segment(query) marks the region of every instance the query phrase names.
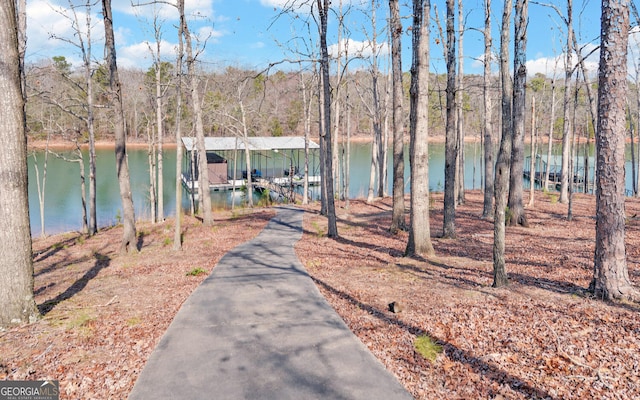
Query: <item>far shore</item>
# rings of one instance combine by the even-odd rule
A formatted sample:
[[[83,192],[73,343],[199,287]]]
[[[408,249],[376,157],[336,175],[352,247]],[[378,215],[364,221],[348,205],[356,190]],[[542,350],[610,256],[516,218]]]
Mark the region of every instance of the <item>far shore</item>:
[[[51,149],[59,149],[66,150],[75,148],[75,144],[71,142],[57,139],[48,142],[44,140],[33,140],[28,138],[28,148],[33,149],[44,149],[48,146]],[[114,140],[98,140],[95,145],[97,149],[113,149],[115,145]],[[126,146],[130,148],[141,149],[148,148],[149,144],[145,141],[127,141]],[[357,135],[350,138],[351,142],[360,143],[368,143],[373,140],[371,136],[365,135]],[[446,140],[444,135],[429,136],[429,143],[445,144]],[[173,141],[167,140],[163,142],[163,148],[170,149],[175,149],[178,145]],[[480,139],[477,135],[465,137],[465,143],[479,143]],[[538,139],[538,143],[547,143],[547,138]],[[79,146],[83,149],[88,148],[88,143],[84,143]],[[312,137],[311,140],[317,143],[319,142],[319,137]],[[409,136],[405,135],[404,142],[409,144]],[[530,137],[526,137],[524,143],[530,143]],[[389,145],[393,144],[391,136],[389,139]],[[339,140],[344,141],[345,137],[341,136]],[[627,139],[628,143],[631,140]],[[560,143],[560,140],[555,141]]]

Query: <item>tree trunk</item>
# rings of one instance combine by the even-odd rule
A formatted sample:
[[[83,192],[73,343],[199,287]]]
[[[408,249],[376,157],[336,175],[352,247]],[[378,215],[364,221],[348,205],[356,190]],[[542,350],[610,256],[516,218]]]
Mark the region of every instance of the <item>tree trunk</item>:
[[[304,165],[304,176],[303,187],[302,204],[305,205],[309,203],[309,198],[308,194],[309,190],[309,148],[311,115],[311,97],[308,93],[307,87],[304,81],[304,76],[302,66],[300,66],[300,89],[302,93],[302,99],[304,118],[304,135],[305,147],[304,152],[305,156]]]
[[[14,1],[0,2],[0,43],[0,62],[3,66],[0,72],[0,139],[2,146],[0,150],[0,184],[2,188],[0,192],[0,244],[0,305],[0,327],[34,321],[38,315],[33,293],[34,287],[28,196],[27,150],[26,145],[24,100],[22,94],[17,32],[16,6]]]
[[[627,103],[627,111],[629,123],[630,143],[631,162],[632,172],[632,191],[634,196],[638,196],[638,189],[636,176],[637,176],[636,168],[636,164],[634,136],[634,130],[635,128],[633,118],[631,114],[631,109]]]
[[[157,44],[157,51],[158,59],[156,63],[156,72],[155,76],[156,80],[156,110],[157,140],[157,176],[155,177],[157,182],[157,198],[157,217],[155,222],[160,222],[164,221],[164,209],[163,194],[164,190],[163,179],[163,126],[163,110],[162,99],[161,76],[160,51],[160,43],[158,39]],[[177,149],[179,152],[180,148]]]
[[[388,196],[388,170],[389,138],[389,107],[391,94],[392,78],[391,66],[389,66],[387,77],[387,84],[385,94],[385,104],[383,128],[383,143],[379,148],[380,174],[381,178],[379,183],[380,197]],[[390,59],[388,63],[392,63]]]
[[[76,152],[79,158],[75,161],[78,163],[80,179],[80,187],[82,210],[82,234],[89,234],[89,230],[87,214],[86,201],[86,183],[85,166],[82,151],[76,141]]]
[[[484,54],[483,90],[484,108],[484,113],[483,117],[484,121],[484,183],[484,191],[483,212],[482,216],[485,220],[493,218],[494,174],[494,145],[492,129],[492,107],[490,89],[492,49],[491,22],[491,0],[485,0]]]
[[[126,151],[125,122],[121,88],[117,67],[111,5],[111,0],[102,0],[105,31],[105,50],[107,62],[109,70],[111,104],[115,109],[114,121],[116,166],[122,204],[123,210],[123,222],[124,228],[122,241],[120,249],[121,252],[131,252],[136,250],[136,236],[135,217],[130,182],[129,170]]]
[[[177,0],[177,4],[180,21],[178,29],[178,47],[176,61],[176,115],[175,119],[176,129],[176,180],[175,182],[176,204],[173,251],[182,251],[182,231],[181,227],[182,209],[182,181],[181,172],[183,167],[182,162],[183,154],[181,121],[182,107],[182,62],[184,50],[183,49],[183,30],[182,28],[185,24],[184,17],[184,0]]]
[[[336,83],[332,93],[332,98],[334,106],[332,113],[333,118],[332,139],[332,144],[331,142],[333,160],[332,161],[333,169],[334,191],[337,195],[337,199],[341,199],[341,170],[340,165],[339,138],[341,134],[340,129],[341,118],[342,66],[342,32],[344,28],[343,21],[342,0],[339,0],[338,9],[336,14],[338,22],[337,33],[337,56],[335,57],[336,65]]]
[[[513,117],[513,136],[511,160],[510,183],[508,205],[510,212],[509,225],[528,226],[523,200],[524,140],[525,133],[526,93],[526,54],[528,11],[528,0],[516,0],[515,12],[514,63]]]
[[[326,208],[328,223],[328,237],[333,238],[338,238],[337,223],[333,185],[333,178],[332,174],[333,168],[332,162],[331,135],[331,91],[329,77],[329,58],[327,44],[327,32],[328,16],[330,0],[317,0],[318,9],[320,20],[320,38],[321,60],[320,65],[321,69],[323,97],[323,129],[322,134],[325,145],[324,159],[320,161],[324,166],[324,175],[322,178],[326,193]]]
[[[349,81],[346,81],[345,85],[346,99],[345,103],[346,111],[346,138],[344,146],[344,171],[343,175],[344,183],[344,191],[345,209],[349,211],[350,203],[349,195],[350,179],[350,169],[351,147],[351,105],[349,101]],[[345,75],[348,75],[348,68],[345,66]],[[345,56],[348,57],[348,51]]]
[[[16,0],[17,27],[18,41],[18,54],[21,90],[21,94],[25,103],[27,102],[27,87],[25,65],[25,60],[27,45],[27,25],[26,0]]]
[[[153,128],[149,123],[147,126],[148,152],[149,180],[149,192],[150,214],[150,219],[152,223],[158,222],[157,214],[156,181],[156,166],[155,162],[156,158],[155,149],[155,140],[154,136],[152,132]]]
[[[535,125],[536,121],[536,116],[535,97],[532,97],[531,112],[531,136],[530,159],[529,169],[530,171],[530,193],[528,206],[533,208],[535,200],[536,162],[537,161],[536,154],[536,129]]]
[[[406,229],[405,217],[404,194],[404,130],[403,125],[404,119],[402,107],[403,90],[402,81],[401,54],[401,45],[402,25],[400,19],[398,0],[389,0],[390,14],[390,26],[392,41],[392,63],[393,85],[392,107],[393,109],[392,118],[393,132],[393,197],[392,218],[390,230],[393,233]]]
[[[562,144],[562,159],[561,180],[560,197],[559,201],[564,204],[568,203],[568,185],[570,185],[569,157],[571,152],[570,147],[570,123],[569,119],[570,106],[569,108],[570,92],[569,90],[573,69],[571,65],[572,59],[572,38],[573,34],[572,17],[572,0],[567,0],[567,39],[565,63],[564,97],[563,106],[563,114],[564,118]]]
[[[411,201],[409,237],[405,253],[408,256],[430,256],[435,253],[430,239],[429,198],[428,151],[428,119],[429,101],[428,97],[429,81],[429,42],[430,38],[429,29],[430,0],[413,0],[413,29],[412,33],[413,41],[413,57],[410,96],[411,103],[410,110],[410,141],[411,189]]]
[[[502,90],[502,136],[496,165],[495,180],[494,240],[493,247],[493,268],[494,276],[493,287],[500,287],[508,284],[508,279],[504,257],[505,253],[505,232],[507,199],[510,174],[510,159],[512,143],[512,105],[513,89],[508,67],[509,55],[508,47],[509,43],[509,28],[512,4],[511,0],[505,0],[502,20],[500,54],[500,70]]]
[[[600,59],[598,93],[598,127],[596,135],[597,163],[596,192],[596,235],[594,261],[594,275],[590,288],[597,297],[608,300],[625,298],[636,300],[640,298],[638,293],[632,286],[629,278],[626,260],[625,237],[625,206],[624,197],[625,183],[624,174],[626,125],[624,108],[627,94],[627,51],[629,20],[629,0],[604,0],[602,6]]]
[[[41,236],[44,237],[46,236],[45,227],[45,196],[46,182],[48,162],[49,144],[50,136],[50,130],[47,130],[47,137],[44,155],[43,168],[43,176],[41,180],[40,173],[40,169],[38,165],[38,161],[37,157],[36,152],[32,153],[34,161],[33,165],[35,174],[40,215],[40,220]]]
[[[185,40],[187,56],[187,67],[191,86],[190,90],[194,115],[196,136],[196,144],[198,164],[199,188],[198,193],[202,208],[203,224],[206,226],[213,226],[214,222],[212,213],[211,198],[209,187],[209,176],[208,172],[206,151],[204,135],[203,116],[202,108],[199,96],[198,85],[198,78],[195,69],[195,60],[193,53],[192,41],[186,20],[183,20],[184,24],[182,28]]]
[[[457,204],[464,204],[465,200],[465,190],[464,186],[465,178],[465,136],[464,125],[463,94],[465,90],[464,85],[464,62],[463,55],[464,23],[463,4],[463,0],[458,0],[458,44],[457,48],[458,54],[458,65],[456,95],[456,126],[458,145],[456,183],[457,188],[456,201]]]
[[[247,170],[247,197],[248,207],[253,208],[253,182],[251,160],[250,147],[248,139],[249,135],[247,128],[244,106],[241,99],[239,103],[242,121],[243,134],[242,138],[245,149],[244,153],[245,155],[245,162]],[[292,174],[289,179],[293,179]]]
[[[549,190],[549,182],[553,141],[553,137],[555,118],[556,101],[555,100],[555,72],[552,79],[551,84],[552,95],[551,100],[551,113],[549,131],[548,139],[547,158],[547,165],[545,171],[544,190]]]
[[[371,20],[373,36],[372,39],[372,49],[373,49],[371,70],[372,82],[373,111],[372,120],[373,133],[372,156],[369,191],[367,199],[367,202],[372,202],[375,195],[382,197],[384,193],[384,174],[382,158],[382,152],[383,140],[382,136],[381,111],[380,97],[378,81],[379,76],[378,61],[377,28],[376,20],[377,0],[371,0]],[[378,176],[378,183],[377,190],[374,189],[376,172]]]
[[[456,200],[455,196],[456,180],[456,169],[458,153],[458,142],[456,132],[456,125],[455,121],[456,115],[455,103],[456,81],[455,33],[454,24],[454,9],[455,5],[454,0],[446,0],[447,15],[446,30],[447,31],[446,48],[447,58],[446,62],[447,68],[446,109],[446,136],[445,141],[444,206],[443,237],[448,238],[456,238],[455,225],[455,212]]]
[[[577,113],[579,98],[578,76],[576,76],[576,84],[574,90],[574,101],[572,115],[572,129],[570,130],[571,134],[571,145],[570,172],[570,180],[568,189],[569,193],[569,200],[567,218],[570,222],[573,218],[573,195],[578,183],[573,178],[578,176],[576,169],[575,162],[577,154],[577,149],[576,144],[577,136],[576,132],[578,124],[577,121]]]
[[[97,207],[96,203],[97,199],[96,192],[96,159],[95,138],[94,103],[93,83],[91,66],[92,60],[91,23],[91,11],[92,1],[88,0],[86,4],[86,46],[80,46],[83,53],[83,60],[84,78],[87,89],[87,118],[86,123],[88,131],[89,147],[89,235],[95,235],[97,232]],[[79,35],[80,40],[82,35]]]

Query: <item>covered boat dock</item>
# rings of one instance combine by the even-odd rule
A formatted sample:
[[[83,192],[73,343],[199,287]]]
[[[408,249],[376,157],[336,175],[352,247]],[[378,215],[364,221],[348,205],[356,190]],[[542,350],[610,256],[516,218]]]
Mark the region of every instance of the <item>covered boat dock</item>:
[[[253,187],[259,190],[266,189],[283,193],[289,188],[293,195],[294,190],[300,191],[304,183],[305,137],[252,137],[248,138],[232,137],[205,137],[205,145],[209,178],[209,189],[214,191],[235,190],[247,185],[249,175]],[[198,193],[198,156],[195,137],[185,137],[181,140],[186,154],[181,176],[183,184],[190,193]],[[309,163],[308,182],[309,186],[319,185],[320,181],[319,164],[319,145],[309,140],[308,144],[309,154]],[[247,165],[245,151],[249,152],[249,169]]]

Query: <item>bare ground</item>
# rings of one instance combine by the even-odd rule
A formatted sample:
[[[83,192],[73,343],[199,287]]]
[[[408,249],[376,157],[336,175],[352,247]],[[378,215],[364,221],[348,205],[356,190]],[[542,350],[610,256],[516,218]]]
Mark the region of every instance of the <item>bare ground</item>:
[[[457,240],[436,238],[442,231],[442,195],[435,195],[432,200],[431,229],[436,256],[426,261],[403,257],[407,235],[389,235],[391,200],[385,200],[372,205],[353,203],[349,213],[341,209],[339,226],[340,240],[333,241],[321,236],[327,226],[318,215],[308,214],[305,220],[305,237],[297,247],[298,253],[323,293],[355,333],[417,399],[529,398],[618,399],[640,398],[640,309],[637,304],[609,303],[591,298],[586,290],[592,277],[595,230],[595,203],[592,196],[576,196],[572,221],[566,220],[567,206],[555,202],[552,195],[537,194],[535,207],[526,210],[531,228],[507,227],[507,266],[511,283],[508,288],[492,289],[492,262],[493,222],[481,220],[482,196],[476,192],[467,194],[467,203],[456,210]],[[636,285],[640,284],[638,200],[628,199],[627,254],[631,278]],[[443,351],[433,363],[414,351],[414,339],[425,334],[441,345]],[[391,313],[387,305],[395,301],[405,306],[401,313]]]
[[[510,287],[492,289],[492,222],[480,219],[482,194],[472,191],[456,213],[457,240],[438,239],[442,226],[442,195],[432,195],[431,227],[436,256],[426,260],[403,257],[407,234],[391,235],[389,231],[391,202],[389,198],[370,205],[352,200],[349,209],[338,208],[340,240],[326,239],[326,221],[312,205],[305,215],[305,233],[295,249],[322,292],[355,333],[417,399],[516,398],[592,398],[631,399],[640,397],[640,306],[629,303],[610,303],[591,298],[585,290],[591,280],[595,230],[593,197],[576,195],[573,221],[566,221],[567,206],[555,202],[551,195],[537,194],[535,207],[527,210],[531,228],[507,228],[507,257]],[[184,251],[172,252],[173,222],[139,225],[141,252],[130,255],[117,254],[121,228],[103,229],[95,238],[68,233],[34,241],[36,300],[44,317],[37,322],[0,332],[0,379],[59,379],[63,399],[126,399],[146,360],[185,299],[207,275],[187,276],[201,268],[208,273],[227,250],[255,236],[274,213],[269,209],[217,213],[216,227],[204,228],[194,219],[184,216]],[[627,199],[627,257],[632,281],[640,286],[640,200]],[[432,363],[413,350],[416,336],[428,335],[444,349]],[[388,302],[397,301],[405,307],[401,313],[388,312]]]

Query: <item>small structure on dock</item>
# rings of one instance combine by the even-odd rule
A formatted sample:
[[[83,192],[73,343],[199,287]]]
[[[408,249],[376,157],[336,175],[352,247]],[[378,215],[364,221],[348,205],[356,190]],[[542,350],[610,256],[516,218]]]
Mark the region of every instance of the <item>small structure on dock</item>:
[[[301,193],[304,182],[305,137],[251,137],[246,139],[237,137],[205,137],[205,145],[209,178],[209,190],[217,191],[245,189],[250,179],[252,187],[259,192],[267,190],[277,198],[282,198],[291,202]],[[186,154],[181,176],[183,184],[190,194],[197,194],[199,190],[198,173],[198,155],[195,138],[185,136],[182,140],[183,148]],[[309,154],[308,185],[315,186],[320,184],[319,165],[319,145],[309,140],[308,144]],[[249,169],[247,165],[245,151],[249,153]]]

